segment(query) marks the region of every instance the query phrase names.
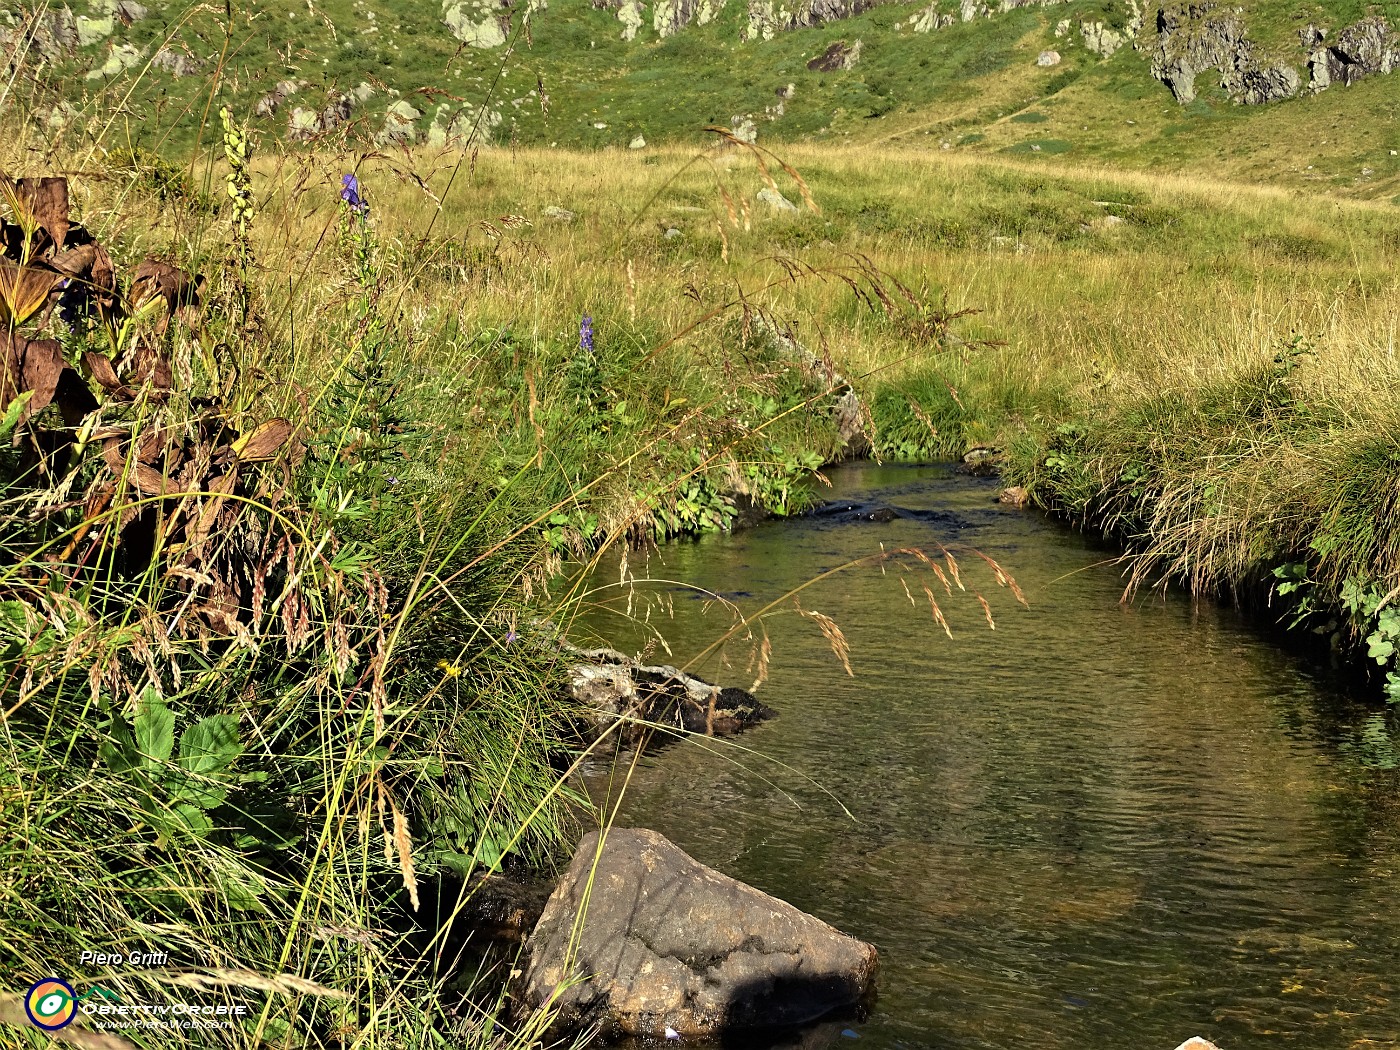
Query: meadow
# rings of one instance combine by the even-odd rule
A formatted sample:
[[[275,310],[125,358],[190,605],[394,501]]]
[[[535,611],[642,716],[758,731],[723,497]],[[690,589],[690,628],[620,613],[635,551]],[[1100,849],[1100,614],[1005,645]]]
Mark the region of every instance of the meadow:
[[[23,136],[0,148],[0,167],[14,177],[67,176],[66,213],[31,184],[5,183],[7,371],[0,583],[4,740],[0,752],[0,891],[0,972],[10,993],[85,949],[123,943],[179,955],[186,986],[151,972],[92,972],[130,996],[174,998],[188,987],[259,1007],[247,1026],[214,1037],[232,1045],[505,1046],[537,1039],[542,1016],[506,1021],[497,981],[469,993],[438,922],[463,910],[475,873],[558,860],[591,816],[571,785],[583,749],[556,642],[579,609],[572,571],[612,545],[640,546],[800,511],[822,496],[822,466],[849,455],[928,461],[995,447],[1004,477],[1037,505],[1121,542],[1128,585],[1183,584],[1202,596],[1236,597],[1325,634],[1385,676],[1400,638],[1395,380],[1400,214],[1390,205],[1284,189],[894,146],[749,148],[722,134],[707,149],[258,152],[230,113],[212,164]],[[61,286],[69,218],[100,248]],[[80,385],[97,409],[65,416],[63,381]],[[43,353],[55,369],[46,381],[25,366]],[[861,408],[843,421],[837,402],[850,389]]]

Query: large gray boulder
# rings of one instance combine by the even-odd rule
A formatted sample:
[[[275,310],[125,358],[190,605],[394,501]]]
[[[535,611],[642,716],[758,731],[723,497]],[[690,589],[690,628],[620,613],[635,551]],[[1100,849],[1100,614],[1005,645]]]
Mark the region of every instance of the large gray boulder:
[[[556,1030],[563,1032],[598,1025],[606,1036],[665,1038],[668,1029],[684,1038],[711,1038],[737,1031],[798,1025],[863,1000],[872,990],[877,961],[876,949],[771,896],[698,863],[659,834],[645,829],[611,829],[602,840],[596,831],[585,836],[528,942],[523,994],[529,1006],[557,1008]]]

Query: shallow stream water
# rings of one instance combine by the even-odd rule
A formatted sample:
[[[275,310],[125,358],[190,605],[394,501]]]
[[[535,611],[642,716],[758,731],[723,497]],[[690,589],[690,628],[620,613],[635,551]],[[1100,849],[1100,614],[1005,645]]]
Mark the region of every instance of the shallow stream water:
[[[788,612],[767,620],[774,650],[770,676],[758,695],[781,715],[730,745],[690,741],[646,757],[634,774],[617,822],[658,829],[700,861],[785,899],[880,948],[879,995],[867,1017],[841,1020],[806,1036],[806,1045],[996,1050],[1170,1049],[1197,1033],[1230,1050],[1286,1045],[1313,1050],[1400,1047],[1400,719],[1373,700],[1352,694],[1230,609],[1160,592],[1125,605],[1111,553],[1054,521],[994,504],[995,485],[940,468],[857,465],[833,472],[833,496],[873,501],[915,513],[883,523],[812,517],[666,547],[647,567],[662,603],[651,616],[681,663],[729,627],[724,606],[688,588],[704,587],[752,611],[826,570],[886,547],[953,548],[965,582],[990,600],[996,631],[970,595],[948,597],[928,569],[856,568],[802,592],[802,607],[832,616],[848,641],[855,677],[847,676],[815,622]],[[727,669],[712,660],[693,669],[725,684],[749,685],[746,649],[731,644]],[[625,622],[601,612],[592,622],[617,647],[635,652],[644,642]],[[1026,593],[1024,609],[969,549],[975,547],[1006,567]],[[951,625],[951,641],[932,621],[920,581],[929,582]]]

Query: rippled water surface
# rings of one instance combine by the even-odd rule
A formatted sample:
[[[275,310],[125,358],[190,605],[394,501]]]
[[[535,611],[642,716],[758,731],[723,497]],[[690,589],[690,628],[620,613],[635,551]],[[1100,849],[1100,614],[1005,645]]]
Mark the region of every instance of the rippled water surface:
[[[834,617],[848,639],[856,677],[847,677],[814,623],[789,613],[771,619],[774,665],[759,695],[782,716],[739,739],[743,749],[690,742],[644,759],[623,802],[620,822],[657,828],[701,861],[777,895],[880,948],[880,994],[868,1018],[829,1026],[807,1042],[907,1048],[1163,1048],[1200,1033],[1229,1050],[1284,1044],[1314,1050],[1400,1046],[1400,729],[1393,714],[1340,688],[1228,609],[1196,605],[1176,594],[1120,605],[1121,581],[1106,552],[1054,522],[994,505],[995,486],[936,468],[858,466],[834,473],[835,492],[922,513],[882,523],[803,519],[669,547],[647,567],[652,576],[715,590],[751,612],[822,571],[885,548],[941,543],[957,549],[965,581],[987,594],[998,628],[990,632],[974,599],[948,598],[932,576],[858,569],[804,591],[802,605]],[[675,611],[653,610],[679,661],[707,645],[728,626],[722,607],[670,583],[656,585]],[[1021,609],[967,548],[976,547],[1006,566],[1031,605]],[[728,684],[748,685],[745,650],[731,645],[728,670],[711,661],[699,670]],[[951,641],[932,622],[919,579],[932,583],[954,631]],[[619,621],[600,615],[595,626],[623,649],[642,644]]]

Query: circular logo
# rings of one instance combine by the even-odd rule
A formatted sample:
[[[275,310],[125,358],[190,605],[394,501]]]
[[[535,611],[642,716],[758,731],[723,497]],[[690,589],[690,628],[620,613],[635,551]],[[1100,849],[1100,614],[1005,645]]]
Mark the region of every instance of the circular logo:
[[[30,987],[25,999],[26,1012],[34,1025],[49,1031],[56,1031],[70,1024],[76,1013],[76,995],[73,989],[67,982],[57,979],[42,979]]]

